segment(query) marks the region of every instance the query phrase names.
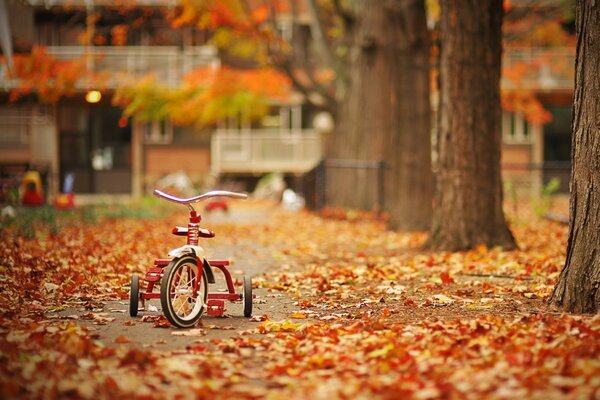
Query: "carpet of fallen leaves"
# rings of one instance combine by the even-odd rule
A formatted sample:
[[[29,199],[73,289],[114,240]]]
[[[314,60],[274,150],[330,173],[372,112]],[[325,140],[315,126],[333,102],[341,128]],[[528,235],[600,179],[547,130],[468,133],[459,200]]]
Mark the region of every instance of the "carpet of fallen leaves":
[[[34,239],[19,238],[8,228],[0,234],[0,398],[14,398],[193,398],[328,398],[504,399],[525,398],[600,398],[600,316],[571,316],[557,313],[546,305],[564,261],[568,228],[556,223],[533,219],[510,224],[521,249],[509,252],[481,247],[469,252],[448,253],[422,251],[425,234],[405,234],[386,231],[383,225],[360,214],[345,214],[337,220],[303,212],[277,215],[269,225],[219,225],[218,236],[233,245],[250,239],[277,261],[266,275],[254,278],[255,284],[294,298],[299,309],[284,320],[273,321],[266,316],[255,316],[256,328],[227,340],[190,340],[190,345],[178,351],[164,352],[103,345],[93,334],[74,322],[49,317],[57,310],[76,304],[94,311],[104,299],[126,299],[131,272],[144,270],[149,261],[180,243],[164,235],[177,220],[112,220],[90,225],[73,223],[54,236],[40,231]]]

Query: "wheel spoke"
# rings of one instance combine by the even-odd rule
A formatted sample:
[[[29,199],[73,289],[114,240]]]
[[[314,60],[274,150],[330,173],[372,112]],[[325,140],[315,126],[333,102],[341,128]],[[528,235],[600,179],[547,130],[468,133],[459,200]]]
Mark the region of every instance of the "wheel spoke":
[[[174,277],[172,283],[173,281],[172,292],[170,289],[170,292],[173,296],[174,297],[176,293],[176,289],[179,287],[180,277],[180,271],[179,269],[175,272]]]
[[[183,265],[177,272],[176,276],[177,282],[173,291],[173,303],[176,307],[175,311],[177,315],[185,317],[190,312],[188,311],[194,309],[196,301],[193,296],[196,273],[190,265]]]
[[[176,311],[175,309],[175,311],[177,315],[181,315],[185,316],[185,313],[182,314],[181,311],[185,308],[183,307],[187,306],[187,302],[185,300],[180,302],[180,305]]]
[[[207,295],[207,284],[205,276],[195,257],[187,256],[170,265],[161,287],[161,304],[166,317],[170,323],[178,327],[190,327],[198,320],[204,310],[204,305]]]

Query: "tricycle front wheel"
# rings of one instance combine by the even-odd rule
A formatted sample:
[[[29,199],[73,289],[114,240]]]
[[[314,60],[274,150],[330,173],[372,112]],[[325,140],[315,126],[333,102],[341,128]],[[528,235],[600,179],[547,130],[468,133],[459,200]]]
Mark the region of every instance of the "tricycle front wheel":
[[[166,267],[162,278],[160,298],[163,312],[167,320],[174,326],[180,328],[188,328],[194,326],[201,316],[205,307],[208,293],[206,272],[201,268],[202,264],[197,261],[196,257],[190,255],[173,259]]]

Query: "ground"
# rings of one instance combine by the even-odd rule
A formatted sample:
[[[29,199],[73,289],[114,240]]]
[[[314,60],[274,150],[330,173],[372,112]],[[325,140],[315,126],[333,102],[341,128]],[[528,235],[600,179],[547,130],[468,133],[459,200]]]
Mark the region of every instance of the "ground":
[[[185,211],[156,219],[113,218],[92,223],[73,223],[54,233],[39,231],[29,240],[8,227],[1,232],[0,269],[0,393],[2,398],[216,398],[233,396],[243,398],[597,398],[600,394],[600,318],[596,316],[567,316],[550,309],[547,302],[564,261],[568,228],[558,223],[541,219],[529,213],[530,205],[507,207],[511,227],[519,243],[519,250],[509,252],[481,247],[469,252],[430,252],[421,248],[427,234],[390,232],[372,214],[330,210],[319,215],[306,212],[288,213],[271,204],[252,202],[233,204],[228,214],[217,211],[208,215],[203,225],[215,230],[218,236],[202,243],[211,257],[233,259],[233,276],[253,275],[255,297],[253,319],[243,318],[240,304],[227,304],[225,318],[204,316],[196,328],[185,330],[171,328],[161,316],[159,300],[134,318],[127,316],[129,279],[133,272],[143,273],[152,260],[181,245],[181,239],[168,234],[174,224],[185,224]],[[565,202],[554,212],[566,213]]]

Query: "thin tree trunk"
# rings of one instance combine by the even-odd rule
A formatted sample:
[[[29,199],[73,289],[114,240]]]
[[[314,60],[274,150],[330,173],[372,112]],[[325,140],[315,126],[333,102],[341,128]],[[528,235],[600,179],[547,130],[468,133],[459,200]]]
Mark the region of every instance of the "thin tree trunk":
[[[580,313],[585,312],[594,313],[600,310],[600,121],[600,32],[600,4],[596,1],[578,0],[576,11],[577,48],[574,105],[572,127],[572,160],[569,235],[566,261],[551,299],[552,304],[566,311]]]
[[[500,87],[502,0],[442,0],[441,27],[440,91],[437,186],[434,201],[434,220],[429,244],[433,249],[460,250],[473,248],[481,244],[509,248],[515,248],[514,239],[506,224],[502,207],[502,190],[500,168],[501,134],[500,127]]]

